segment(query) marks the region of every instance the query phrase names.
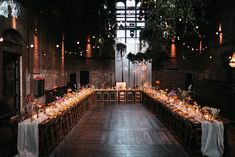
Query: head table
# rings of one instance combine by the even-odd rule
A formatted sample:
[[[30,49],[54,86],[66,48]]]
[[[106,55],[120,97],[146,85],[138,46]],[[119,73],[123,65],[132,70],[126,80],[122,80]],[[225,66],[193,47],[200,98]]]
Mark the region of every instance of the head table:
[[[135,89],[122,90],[110,89],[96,89],[88,88],[75,93],[69,93],[56,101],[49,104],[41,109],[36,113],[32,113],[29,118],[25,119],[18,123],[18,157],[27,157],[48,156],[53,150],[63,139],[86,111],[88,110],[89,106],[95,103],[97,104],[106,103],[110,104],[113,103],[139,103],[141,102],[147,106],[169,129],[175,136],[185,147],[189,147],[199,151],[203,155],[215,157],[218,156],[222,156],[227,145],[226,127],[227,122],[223,119],[221,119],[211,113],[205,112],[207,108],[201,108],[197,105],[190,105],[185,102],[180,100],[173,95],[168,94],[162,90],[144,89],[145,90]],[[214,109],[215,113],[218,110]]]

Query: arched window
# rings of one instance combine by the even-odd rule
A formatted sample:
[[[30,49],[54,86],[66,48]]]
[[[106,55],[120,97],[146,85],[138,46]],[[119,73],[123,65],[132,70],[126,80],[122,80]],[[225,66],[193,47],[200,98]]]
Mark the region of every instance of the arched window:
[[[116,9],[125,9],[125,4],[122,2],[117,2],[116,5]]]

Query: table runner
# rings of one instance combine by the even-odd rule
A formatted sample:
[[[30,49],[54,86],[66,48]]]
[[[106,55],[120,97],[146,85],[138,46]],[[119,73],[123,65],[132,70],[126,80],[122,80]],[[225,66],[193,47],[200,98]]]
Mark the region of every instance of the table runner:
[[[204,121],[200,124],[202,124],[202,133],[201,146],[201,150],[202,154],[207,156],[210,157],[219,157],[223,155],[224,149],[224,127],[222,122],[216,121],[211,122],[205,121]]]
[[[39,153],[39,131],[38,124],[47,119],[48,118],[45,114],[41,113],[39,114],[39,118],[33,121],[29,118],[23,121],[18,124],[18,136],[17,145],[18,153],[17,157],[38,157]]]

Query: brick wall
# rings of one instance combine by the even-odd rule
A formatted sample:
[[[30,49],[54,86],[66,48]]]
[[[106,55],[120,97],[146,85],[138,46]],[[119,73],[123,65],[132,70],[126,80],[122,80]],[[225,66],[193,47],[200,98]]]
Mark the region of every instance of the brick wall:
[[[162,88],[166,88],[170,89],[178,87],[182,89],[185,89],[185,85],[186,73],[184,71],[176,70],[160,70],[156,71],[153,71],[153,84],[154,82],[154,81],[159,80],[160,82],[160,87]]]

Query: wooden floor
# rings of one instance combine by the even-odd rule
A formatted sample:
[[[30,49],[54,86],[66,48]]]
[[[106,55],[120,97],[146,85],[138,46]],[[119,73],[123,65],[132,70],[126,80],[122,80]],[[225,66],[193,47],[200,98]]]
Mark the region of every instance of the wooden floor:
[[[188,156],[182,147],[174,138],[159,120],[158,120],[140,104],[121,104],[117,105],[94,105],[89,110],[65,139],[56,149],[51,156],[54,157],[184,157]]]

